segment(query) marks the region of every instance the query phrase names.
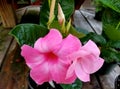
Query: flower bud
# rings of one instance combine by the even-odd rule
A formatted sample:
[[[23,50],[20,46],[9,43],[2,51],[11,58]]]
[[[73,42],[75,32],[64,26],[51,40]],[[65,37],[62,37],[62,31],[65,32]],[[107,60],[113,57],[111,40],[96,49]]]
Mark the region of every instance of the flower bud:
[[[61,7],[59,3],[58,4],[58,20],[61,25],[65,23],[65,17]]]

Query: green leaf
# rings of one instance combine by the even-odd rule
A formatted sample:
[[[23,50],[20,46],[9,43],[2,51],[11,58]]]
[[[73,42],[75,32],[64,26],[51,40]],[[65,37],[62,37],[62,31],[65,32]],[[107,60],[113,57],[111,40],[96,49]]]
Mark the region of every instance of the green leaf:
[[[61,84],[61,85],[63,89],[82,89],[82,82],[78,79],[72,84]]]
[[[63,10],[63,12],[65,15],[66,20],[69,20],[74,11],[74,0],[59,0],[60,2],[60,4]]]
[[[45,3],[44,1],[40,11],[40,23],[38,23],[42,26],[47,27],[47,21],[48,23],[50,9],[48,0],[45,0]]]
[[[103,32],[107,37],[108,38],[111,40],[120,40],[120,26],[119,25],[120,21],[120,17],[119,19],[120,15],[120,14],[110,9],[106,9],[104,12],[102,19],[103,27]]]
[[[22,24],[18,25],[11,30],[10,34],[15,37],[15,38],[20,46],[24,45],[22,44],[26,44],[32,46],[33,46],[36,40],[40,37],[41,37],[45,36],[48,32],[48,30],[47,29],[40,26],[41,25],[33,24]]]
[[[111,40],[108,42],[107,43],[108,46],[113,48],[120,49],[120,40],[114,41]]]
[[[97,0],[105,6],[108,7],[117,12],[120,13],[120,0]]]
[[[115,29],[113,26],[108,24],[109,25],[105,25],[104,30],[104,32],[109,39],[114,41],[119,40],[120,40],[120,30]]]
[[[102,17],[103,29],[108,29],[106,28],[111,29],[109,27],[105,27],[111,25],[113,29],[113,26],[115,30],[120,21],[120,13],[118,13],[112,10],[107,8],[108,9],[105,9]],[[117,29],[120,30],[120,27]]]
[[[115,48],[109,48],[111,47],[107,48],[103,48],[105,47],[101,48],[101,57],[104,58],[107,63],[116,62],[120,62],[120,52],[114,49]]]
[[[86,35],[86,36],[81,39],[82,42],[86,42],[86,41],[90,40],[94,41],[97,45],[102,46],[107,44],[105,43],[107,43],[105,38],[101,35],[95,34],[97,33],[90,32],[90,33]]]

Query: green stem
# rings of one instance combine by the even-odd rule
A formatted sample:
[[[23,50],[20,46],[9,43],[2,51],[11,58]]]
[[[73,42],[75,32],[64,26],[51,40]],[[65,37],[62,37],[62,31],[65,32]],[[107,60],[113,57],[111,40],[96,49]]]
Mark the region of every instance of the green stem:
[[[116,29],[118,29],[120,25],[120,22],[119,22],[116,27]]]
[[[55,17],[54,12],[56,0],[52,0],[50,4],[51,4],[50,7],[49,20],[47,24],[48,24],[48,30],[50,25],[51,24]]]

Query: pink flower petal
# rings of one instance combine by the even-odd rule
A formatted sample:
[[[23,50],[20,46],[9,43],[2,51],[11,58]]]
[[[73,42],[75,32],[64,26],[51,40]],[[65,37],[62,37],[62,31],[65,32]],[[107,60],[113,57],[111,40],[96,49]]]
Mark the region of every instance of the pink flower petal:
[[[58,62],[53,64],[54,63],[50,64],[49,63],[50,70],[51,76],[52,74],[52,79],[57,83],[59,83],[70,84],[74,82],[76,78],[76,76],[71,76],[70,78],[66,79],[66,73],[69,66],[70,65],[63,64],[65,63],[60,62],[60,58]]]
[[[74,83],[77,78],[77,77],[74,73],[74,75],[66,79],[66,76],[65,79],[66,82],[62,82],[65,84],[70,84]]]
[[[41,64],[37,66],[36,66],[30,71],[30,75],[33,80],[39,85],[43,84],[45,82],[49,82],[51,80],[51,76],[49,72],[49,68],[48,65],[50,65],[46,62],[45,62]]]
[[[71,76],[75,75],[75,68],[77,60],[74,60],[74,61],[70,66],[67,71],[66,78],[66,79],[71,77]]]
[[[43,58],[43,55],[39,53],[40,52],[31,47],[27,45],[23,45],[21,48],[21,54],[24,58],[26,62],[27,65],[31,68],[32,68],[37,65],[41,63]]]
[[[85,52],[91,53],[97,56],[101,55],[100,54],[100,51],[96,44],[91,40],[90,40],[80,49],[87,51]]]
[[[81,51],[80,49],[79,54],[81,54],[80,58],[81,64],[82,67],[85,72],[90,74],[95,72],[99,69],[100,69],[103,64],[104,60],[99,57],[100,53],[100,51],[96,44],[90,40],[91,41],[88,41],[82,48],[81,46]]]
[[[59,31],[55,29],[51,29],[47,35],[43,38],[38,39],[35,43],[34,46],[34,48],[40,51],[41,52],[47,52],[51,50],[53,50],[57,48],[59,48],[59,44],[60,44],[62,40],[62,36]]]
[[[81,80],[85,82],[90,81],[90,74],[95,72],[102,67],[104,61],[103,59],[99,57],[100,53],[100,50],[99,49],[94,42],[90,41],[89,40],[86,44],[77,51],[68,56],[69,59],[72,59],[73,63],[69,68],[67,74],[66,78],[67,78],[74,74],[74,70],[76,75],[80,80]]]
[[[82,81],[86,82],[90,81],[90,75],[85,72],[84,71],[80,63],[78,62],[76,63],[75,72],[78,78]]]
[[[95,58],[94,56],[90,55],[89,56],[84,58],[81,62],[81,65],[83,69],[85,72],[90,74],[95,72],[99,70],[102,66],[104,62],[105,61],[101,58]]]
[[[60,49],[57,53],[59,56],[60,57],[65,60],[67,61],[65,57],[76,51],[80,49],[81,45],[80,40],[76,37],[72,35],[69,35],[63,40],[61,45],[62,45]]]

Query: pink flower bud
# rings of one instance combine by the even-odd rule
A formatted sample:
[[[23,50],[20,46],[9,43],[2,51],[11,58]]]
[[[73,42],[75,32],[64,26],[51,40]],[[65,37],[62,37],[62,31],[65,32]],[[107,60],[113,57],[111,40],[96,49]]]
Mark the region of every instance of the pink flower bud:
[[[65,17],[61,7],[59,3],[58,4],[58,20],[61,25],[64,23],[65,23]]]

